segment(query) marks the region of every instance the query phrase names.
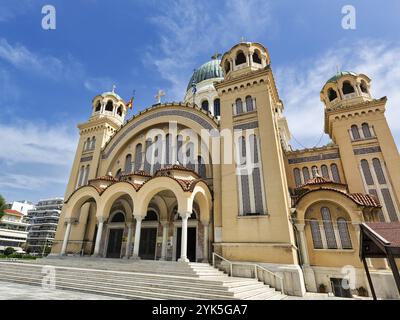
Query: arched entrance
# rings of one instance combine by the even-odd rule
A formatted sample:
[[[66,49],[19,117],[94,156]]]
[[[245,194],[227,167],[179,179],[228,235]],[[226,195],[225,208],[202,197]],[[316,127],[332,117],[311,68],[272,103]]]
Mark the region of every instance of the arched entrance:
[[[156,248],[157,250],[157,236],[158,232],[159,220],[158,215],[155,209],[149,208],[146,216],[144,220],[142,221],[141,232],[139,251],[139,258],[146,260],[155,260],[157,253]]]
[[[125,216],[123,212],[117,211],[112,214],[110,218],[110,222],[108,225],[107,243],[106,258],[121,258],[123,254],[122,250],[122,246],[125,227]]]

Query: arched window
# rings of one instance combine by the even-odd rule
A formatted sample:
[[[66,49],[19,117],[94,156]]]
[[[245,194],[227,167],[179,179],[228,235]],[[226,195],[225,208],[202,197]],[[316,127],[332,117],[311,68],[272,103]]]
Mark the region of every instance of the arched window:
[[[336,164],[331,164],[331,168],[332,178],[334,182],[340,183],[341,181],[338,168]]]
[[[172,163],[172,158],[171,160],[172,155],[171,148],[171,135],[169,134],[167,134],[165,138],[165,165],[171,165]]]
[[[254,107],[253,109],[253,100],[251,96],[247,96],[246,99],[246,106],[247,112],[253,111]]]
[[[255,50],[252,56],[253,63],[254,62],[260,64],[262,63],[258,50]]]
[[[158,216],[156,212],[152,210],[149,210],[147,213],[146,217],[145,217],[144,221],[158,221]]]
[[[89,175],[90,167],[88,164],[85,169],[85,172],[83,181],[83,185],[86,185],[88,183],[88,179]]]
[[[209,105],[208,100],[204,100],[201,104],[201,108],[206,111],[209,111]]]
[[[338,218],[337,221],[337,223],[339,234],[342,247],[342,249],[352,249],[352,245],[350,236],[347,224],[347,221],[343,218]]]
[[[357,125],[352,125],[351,127],[352,137],[353,135],[353,140],[359,140],[360,138],[359,129]]]
[[[225,73],[226,74],[230,71],[231,67],[230,62],[227,60],[226,59],[224,67]]]
[[[96,138],[93,136],[91,140],[91,144],[90,149],[94,150],[95,148],[96,142]]]
[[[364,137],[365,138],[370,138],[372,137],[369,125],[367,124],[369,123],[363,123],[362,125],[362,129]]]
[[[302,184],[301,177],[301,173],[299,169],[297,168],[295,168],[293,172],[294,172],[294,175],[296,187],[302,186],[300,185]]]
[[[361,91],[364,93],[368,94],[368,90],[367,85],[365,82],[366,81],[361,81],[360,86]]]
[[[303,169],[302,170],[304,183],[307,183],[310,178],[309,169],[307,167],[303,167]]]
[[[323,222],[324,230],[326,238],[328,248],[331,249],[337,249],[337,244],[333,226],[332,222],[331,215],[329,208],[325,207],[321,207],[321,215]]]
[[[122,170],[121,169],[117,169],[119,170],[116,172],[116,179],[119,180],[122,174]]]
[[[220,116],[220,99],[218,98],[214,100],[214,116]]]
[[[144,160],[144,166],[143,170],[147,173],[150,173],[151,171],[151,164],[152,158],[151,149],[152,143],[151,139],[147,139],[146,142],[145,147],[146,147],[145,151]]]
[[[236,114],[240,114],[243,113],[243,106],[242,101],[239,97],[236,101]]]
[[[349,81],[345,81],[342,88],[343,94],[348,94],[353,93],[355,92],[354,88]]]
[[[332,101],[336,99],[337,97],[337,93],[334,89],[330,88],[328,91],[328,95],[329,101]]]
[[[81,170],[80,168],[78,179],[77,186],[78,187],[82,186],[83,182],[84,175],[85,171],[85,167],[83,166],[81,166]]]
[[[320,228],[318,220],[314,219],[311,219],[310,221],[310,225],[313,242],[314,248],[317,249],[323,249],[323,244],[321,235]]]
[[[250,146],[250,153],[252,164],[256,164],[259,162],[258,147],[258,143],[257,138],[255,134],[251,134],[249,138]]]
[[[155,137],[154,148],[154,155],[153,168],[153,172],[155,172],[161,168],[162,156],[163,152],[162,149],[163,145],[162,140],[162,136],[163,135],[159,134]]]
[[[122,108],[120,105],[117,110],[117,114],[120,116],[122,116]]]
[[[109,111],[112,112],[113,110],[113,102],[110,100],[108,100],[105,108],[105,111]]]
[[[140,170],[142,162],[142,143],[141,145],[140,143],[136,145],[135,150],[135,156],[134,171],[136,171]]]
[[[312,172],[312,177],[315,178],[317,176],[318,172],[318,167],[316,166],[312,166],[311,170]]]
[[[246,57],[242,51],[239,51],[237,54],[235,61],[236,66],[237,65],[240,65],[246,63]]]
[[[179,161],[179,163],[183,164],[183,152],[182,148],[183,144],[183,137],[182,135],[178,135],[177,138],[177,144],[176,142],[177,150],[177,161]]]
[[[206,172],[206,166],[204,162],[202,157],[200,156],[198,156],[198,173],[200,177],[205,179],[206,177],[207,179]]]
[[[194,143],[192,142],[190,142],[186,144],[186,157],[185,166],[190,169],[193,170],[195,170],[195,160],[194,155],[195,157]]]
[[[246,140],[244,136],[241,136],[239,139],[239,153],[240,157],[239,162],[240,165],[246,165]]]
[[[100,101],[99,101],[96,106],[95,111],[95,112],[99,112],[101,109],[101,105]]]
[[[329,175],[328,167],[326,165],[322,165],[321,168],[322,177],[326,179],[329,179],[330,178]]]
[[[111,222],[114,223],[125,222],[125,217],[123,213],[121,212],[117,212],[117,213],[113,215]]]
[[[132,155],[130,154],[129,153],[126,157],[125,162],[124,173],[127,174],[131,173],[132,171]]]
[[[372,161],[375,173],[377,177],[379,184],[386,184],[386,180],[385,177],[380,160],[378,158],[374,158]]]
[[[90,150],[91,146],[91,142],[89,136],[86,140],[86,141],[84,145],[84,151]]]
[[[387,188],[382,188],[381,191],[384,201],[385,205],[385,207],[389,216],[390,222],[397,222],[398,220],[398,218],[393,200],[389,189]]]
[[[361,166],[363,173],[364,178],[367,185],[374,185],[374,182],[371,173],[368,161],[364,159],[362,160],[361,161]]]

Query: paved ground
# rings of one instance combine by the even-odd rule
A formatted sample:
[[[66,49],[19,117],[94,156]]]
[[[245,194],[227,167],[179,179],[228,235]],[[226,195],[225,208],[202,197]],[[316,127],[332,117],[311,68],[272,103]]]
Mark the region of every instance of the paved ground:
[[[282,300],[370,300],[373,298],[362,297],[352,298],[354,299],[335,297],[337,296],[331,296],[327,294],[317,293],[313,293],[307,292],[305,296],[303,297],[292,296],[288,296],[284,299]]]
[[[113,297],[109,297],[102,295],[97,295],[72,291],[62,290],[58,290],[44,289],[41,287],[0,281],[0,300],[117,300]]]

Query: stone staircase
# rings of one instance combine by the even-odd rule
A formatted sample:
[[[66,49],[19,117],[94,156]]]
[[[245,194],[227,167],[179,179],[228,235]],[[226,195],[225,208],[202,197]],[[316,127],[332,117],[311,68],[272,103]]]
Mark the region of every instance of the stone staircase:
[[[55,271],[55,289],[69,290],[109,296],[122,299],[193,300],[229,300],[233,299],[256,300],[279,300],[287,297],[273,288],[254,279],[231,277],[205,263],[188,263],[153,261],[141,261],[81,258],[53,258],[51,259],[41,259],[34,262],[27,262],[17,261],[13,262],[5,261],[0,261],[0,272],[3,281],[7,281],[30,285],[41,286],[43,279],[46,275],[43,266],[53,266]]]

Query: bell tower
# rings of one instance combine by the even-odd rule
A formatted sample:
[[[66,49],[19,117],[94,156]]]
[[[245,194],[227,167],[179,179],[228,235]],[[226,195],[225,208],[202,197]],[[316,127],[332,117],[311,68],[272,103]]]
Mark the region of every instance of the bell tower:
[[[271,68],[270,56],[267,49],[259,43],[249,42],[240,42],[223,55],[221,62],[225,75],[224,81],[214,84],[221,100],[221,111],[220,130],[233,133],[233,158],[237,160],[230,164],[222,160],[221,168],[222,186],[222,221],[223,229],[221,243],[223,256],[233,260],[243,258],[243,252],[248,252],[248,261],[266,261],[278,264],[297,264],[297,254],[295,249],[293,229],[288,218],[290,214],[290,202],[283,156],[283,141],[287,142],[290,137],[283,114],[283,106],[278,93]],[[221,145],[225,148],[230,147],[226,144]],[[278,242],[281,246],[274,246]]]
[[[115,93],[115,88],[110,92],[106,92],[95,97],[92,101],[92,112],[88,121],[78,125],[80,132],[80,137],[75,156],[65,196],[65,200],[76,189],[87,184],[88,180],[95,178],[97,175],[97,170],[101,154],[101,150],[114,133],[123,125],[127,110],[127,106],[121,97]]]
[[[387,97],[377,99],[373,98],[370,90],[371,86],[371,80],[367,75],[350,72],[340,72],[327,82],[321,91],[320,97],[325,106],[325,131],[339,148],[340,155],[346,180],[350,193],[367,193],[376,196],[380,201],[383,207],[381,219],[388,221],[398,221],[400,217],[399,209],[400,189],[400,159],[397,147],[385,116]]]

